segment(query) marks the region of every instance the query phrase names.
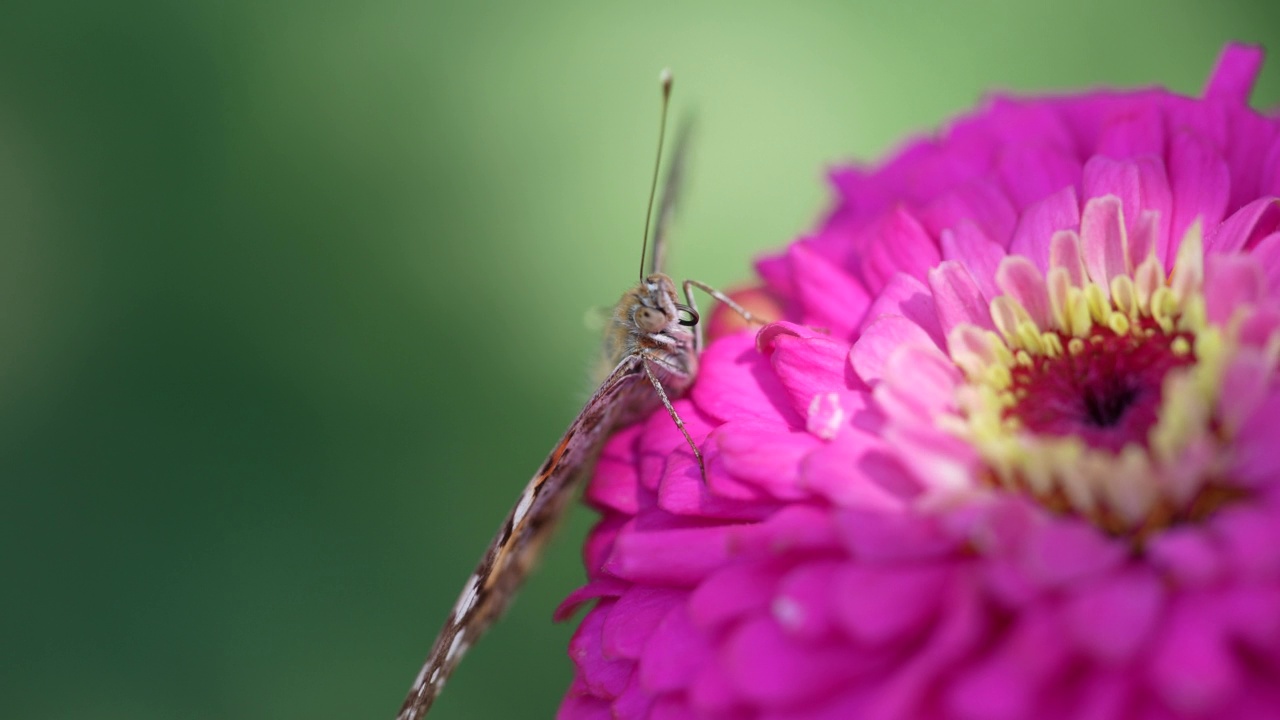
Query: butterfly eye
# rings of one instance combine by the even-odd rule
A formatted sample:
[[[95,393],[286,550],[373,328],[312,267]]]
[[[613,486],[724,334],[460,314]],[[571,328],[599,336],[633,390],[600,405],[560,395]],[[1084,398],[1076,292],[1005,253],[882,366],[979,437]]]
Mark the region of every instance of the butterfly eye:
[[[633,317],[636,324],[642,331],[650,333],[656,333],[661,331],[666,325],[667,320],[665,314],[656,309],[642,306],[635,313]]]
[[[699,314],[692,307],[677,303],[676,308],[682,315],[678,321],[680,325],[688,327],[694,326],[699,322],[700,318]]]

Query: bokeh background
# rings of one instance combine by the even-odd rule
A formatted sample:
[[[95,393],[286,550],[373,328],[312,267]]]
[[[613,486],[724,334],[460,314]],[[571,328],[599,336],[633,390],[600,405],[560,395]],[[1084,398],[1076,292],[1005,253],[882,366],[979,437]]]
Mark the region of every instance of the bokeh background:
[[[1280,14],[1275,3],[1098,2],[792,3],[750,1],[625,3],[408,0],[9,2],[0,11],[0,639],[2,715],[12,718],[391,718],[467,574],[517,493],[586,396],[598,339],[584,320],[633,281],[656,128],[659,68],[676,70],[675,113],[694,112],[700,125],[670,269],[723,287],[750,278],[750,258],[803,232],[825,207],[824,167],[843,160],[869,161],[975,103],[985,90],[1048,91],[1099,85],[1159,84],[1198,93],[1223,41],[1234,37],[1280,48]],[[568,682],[567,627],[550,624],[551,608],[581,580],[576,545],[592,518],[579,508],[513,613],[469,657],[436,708],[438,719],[549,717]],[[1280,69],[1273,58],[1254,97],[1264,107],[1280,102]]]

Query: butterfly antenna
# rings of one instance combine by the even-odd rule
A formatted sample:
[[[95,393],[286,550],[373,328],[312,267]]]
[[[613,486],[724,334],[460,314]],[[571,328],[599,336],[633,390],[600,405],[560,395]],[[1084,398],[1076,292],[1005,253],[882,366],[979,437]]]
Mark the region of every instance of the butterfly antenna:
[[[671,71],[667,68],[661,71],[660,76],[662,99],[659,135],[657,149],[651,183],[651,187],[646,212],[639,277],[642,283],[645,277],[645,257],[647,253],[647,243],[649,235],[652,212],[662,155],[663,145],[665,134],[667,112],[673,79]]]

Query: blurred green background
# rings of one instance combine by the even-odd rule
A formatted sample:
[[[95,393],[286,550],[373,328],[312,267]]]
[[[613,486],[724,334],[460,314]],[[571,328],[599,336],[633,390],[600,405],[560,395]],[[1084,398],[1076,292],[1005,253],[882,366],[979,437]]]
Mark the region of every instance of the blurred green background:
[[[634,279],[656,124],[659,68],[676,70],[675,113],[694,111],[700,124],[671,271],[723,286],[749,277],[751,256],[800,234],[825,206],[824,166],[844,159],[871,159],[974,103],[985,89],[1043,90],[1156,83],[1198,93],[1224,39],[1238,38],[1280,47],[1280,14],[1274,3],[896,3],[892,8],[845,2],[443,2],[430,0],[10,3],[0,10],[0,457],[4,716],[15,718],[391,718],[471,567],[517,493],[585,398],[597,340],[583,316],[614,299]],[[567,627],[550,624],[551,608],[582,579],[575,544],[592,520],[580,509],[510,617],[472,653],[437,706],[437,718],[549,717],[568,682]],[[1254,101],[1272,107],[1280,97],[1280,72],[1272,59]]]

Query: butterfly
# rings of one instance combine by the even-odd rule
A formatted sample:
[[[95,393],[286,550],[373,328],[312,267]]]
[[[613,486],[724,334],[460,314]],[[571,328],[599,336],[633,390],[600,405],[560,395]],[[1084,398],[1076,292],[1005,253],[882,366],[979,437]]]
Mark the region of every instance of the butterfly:
[[[672,79],[668,70],[661,75],[662,107],[657,155],[646,216],[640,281],[624,293],[614,308],[605,333],[605,353],[612,368],[522,492],[466,584],[402,706],[396,720],[416,720],[424,716],[467,650],[503,614],[535,563],[582,478],[589,474],[605,438],[614,430],[663,405],[693,451],[705,478],[702,456],[670,401],[687,390],[696,376],[702,342],[693,290],[698,288],[724,303],[751,323],[757,320],[729,297],[699,281],[685,280],[682,285],[685,302],[681,303],[674,280],[661,272],[669,222],[674,213],[689,134],[681,131],[669,169],[653,232],[653,252],[647,274],[643,263],[649,237],[649,224],[660,165]]]

